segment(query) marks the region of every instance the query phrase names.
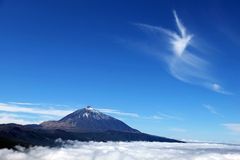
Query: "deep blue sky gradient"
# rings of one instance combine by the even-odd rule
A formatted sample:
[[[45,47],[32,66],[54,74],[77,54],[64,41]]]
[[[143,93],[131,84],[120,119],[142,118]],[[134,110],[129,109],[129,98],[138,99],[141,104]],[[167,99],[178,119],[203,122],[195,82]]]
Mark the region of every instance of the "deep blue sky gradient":
[[[44,1],[25,1],[12,0],[0,2],[0,98],[2,103],[13,102],[29,102],[34,103],[65,104],[74,107],[78,106],[91,105],[103,108],[113,108],[121,111],[138,113],[142,118],[122,118],[128,123],[138,129],[155,134],[180,138],[204,140],[233,141],[240,138],[239,133],[233,133],[225,128],[222,124],[229,123],[240,123],[239,113],[240,95],[240,62],[240,44],[239,40],[240,34],[240,13],[239,9],[240,5],[238,1],[144,1],[140,0],[136,1],[131,0],[121,1],[90,1],[86,0],[76,1],[72,0]],[[139,42],[149,44],[155,43],[156,35],[147,35],[134,25],[134,23],[142,23],[165,27],[174,30],[175,26],[172,10],[177,10],[178,15],[188,29],[201,40],[201,44],[211,53],[205,53],[212,66],[211,72],[224,86],[233,95],[227,95],[216,93],[203,87],[182,82],[169,75],[164,65],[159,59],[150,54],[146,54],[132,42]],[[162,113],[177,116],[177,120],[173,118],[158,120],[146,117]],[[223,117],[211,113],[203,106],[207,104],[213,106]]]

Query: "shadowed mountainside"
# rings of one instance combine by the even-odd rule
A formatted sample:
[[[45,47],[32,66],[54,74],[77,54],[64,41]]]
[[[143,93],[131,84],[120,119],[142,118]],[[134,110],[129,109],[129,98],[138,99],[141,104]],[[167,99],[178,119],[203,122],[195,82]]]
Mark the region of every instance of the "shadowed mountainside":
[[[14,146],[19,145],[26,147],[38,145],[43,146],[49,146],[51,147],[61,145],[55,141],[59,138],[63,140],[95,141],[104,141],[102,142],[111,141],[146,141],[169,142],[183,142],[177,140],[146,134],[139,131],[130,127],[123,122],[112,117],[102,113],[90,107],[87,107],[76,111],[57,121],[50,121],[44,122],[39,125],[32,124],[32,125],[6,124],[0,124],[0,148],[14,148]]]

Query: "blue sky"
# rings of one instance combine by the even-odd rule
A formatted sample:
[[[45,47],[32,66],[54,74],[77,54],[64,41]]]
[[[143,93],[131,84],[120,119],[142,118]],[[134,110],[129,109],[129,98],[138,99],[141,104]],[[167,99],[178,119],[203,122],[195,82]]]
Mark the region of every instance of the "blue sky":
[[[240,33],[239,10],[240,4],[236,1],[138,1],[77,1],[16,1],[0,1],[0,54],[1,58],[0,69],[0,122],[38,123],[44,120],[57,119],[74,110],[89,105],[93,106],[124,121],[133,127],[145,132],[175,138],[196,140],[240,143],[240,120],[239,116],[240,92],[239,37]]]

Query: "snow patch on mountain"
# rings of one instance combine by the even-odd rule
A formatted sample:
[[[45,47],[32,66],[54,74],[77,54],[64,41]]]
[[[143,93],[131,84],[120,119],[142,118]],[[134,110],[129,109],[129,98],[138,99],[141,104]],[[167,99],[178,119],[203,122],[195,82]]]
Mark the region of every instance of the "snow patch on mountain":
[[[46,129],[59,129],[67,131],[80,132],[99,132],[111,130],[112,131],[131,132],[135,132],[133,133],[139,132],[139,131],[130,127],[123,122],[117,119],[103,113],[89,106],[86,107],[78,110],[64,117],[58,121],[50,121],[41,123],[41,126]]]

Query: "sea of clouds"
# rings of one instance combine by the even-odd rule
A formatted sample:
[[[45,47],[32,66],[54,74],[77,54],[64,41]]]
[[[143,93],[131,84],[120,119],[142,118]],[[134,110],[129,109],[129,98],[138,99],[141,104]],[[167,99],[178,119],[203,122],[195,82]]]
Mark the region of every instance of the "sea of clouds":
[[[4,149],[0,149],[0,159],[3,160],[240,160],[240,146],[235,145],[219,144],[197,143],[170,143],[148,142],[87,142],[69,141],[62,146],[58,148],[40,147],[34,147],[27,149],[21,147],[17,147],[18,150]]]

